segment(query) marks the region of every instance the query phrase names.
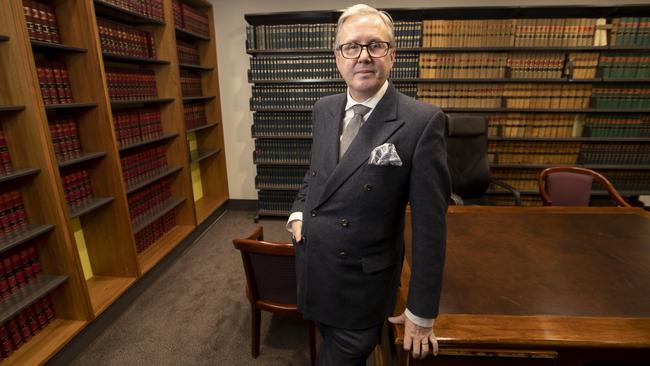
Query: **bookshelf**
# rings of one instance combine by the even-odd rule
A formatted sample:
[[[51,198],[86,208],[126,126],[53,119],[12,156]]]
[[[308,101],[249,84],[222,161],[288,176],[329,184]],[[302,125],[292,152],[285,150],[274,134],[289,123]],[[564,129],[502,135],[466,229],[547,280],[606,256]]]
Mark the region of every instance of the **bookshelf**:
[[[650,7],[642,5],[624,6],[475,7],[414,9],[387,9],[396,22],[397,61],[390,76],[397,89],[420,100],[440,106],[447,113],[486,114],[490,124],[489,151],[493,175],[522,190],[528,205],[541,204],[536,187],[538,173],[547,166],[568,164],[596,169],[608,176],[627,197],[643,195],[650,189],[647,172],[648,162],[642,158],[650,146],[650,105],[646,91],[650,75],[645,66],[650,59],[650,43],[640,20],[650,14]],[[337,71],[331,46],[339,11],[249,14],[244,17],[248,24],[246,51],[251,57],[248,79],[253,91],[250,106],[253,117],[252,135],[256,146],[253,161],[257,166],[256,188],[259,192],[260,216],[285,216],[290,195],[277,192],[296,192],[302,180],[297,169],[306,169],[308,161],[287,161],[288,144],[311,139],[310,124],[311,105],[320,97],[344,91],[346,86]],[[489,194],[499,204],[509,204],[495,187]],[[572,152],[559,161],[553,151],[573,148]],[[308,144],[298,150],[308,154]],[[290,32],[296,37],[283,37]],[[290,128],[303,130],[298,134]]]
[[[218,80],[211,4],[193,1],[208,18],[212,34],[200,41],[201,63],[179,66],[172,0],[128,1],[98,0],[10,0],[0,2],[0,201],[0,264],[13,266],[10,281],[0,275],[0,289],[7,298],[0,301],[0,326],[22,326],[37,318],[36,329],[1,360],[8,365],[43,364],[190,235],[198,225],[227,201],[228,193],[220,118]],[[185,101],[180,87],[181,69],[200,73],[204,89],[198,100]],[[196,134],[201,151],[210,153],[199,162],[201,173],[193,183],[187,129]],[[205,104],[205,125],[186,126],[183,120],[185,104]],[[116,88],[113,76],[118,73],[141,76],[137,82],[127,79],[128,90]],[[194,184],[203,182],[207,199],[195,201]],[[118,40],[107,39],[105,26],[119,27]],[[145,173],[134,174],[134,163],[144,167]],[[12,283],[5,291],[2,283]],[[41,6],[42,13],[31,10]]]

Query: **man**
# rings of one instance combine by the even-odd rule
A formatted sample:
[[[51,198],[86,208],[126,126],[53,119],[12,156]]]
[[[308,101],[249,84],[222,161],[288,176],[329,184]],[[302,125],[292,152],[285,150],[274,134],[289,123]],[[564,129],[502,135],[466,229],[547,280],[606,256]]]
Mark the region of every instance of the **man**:
[[[396,58],[393,23],[387,14],[365,5],[356,5],[347,9],[338,20],[335,53],[337,66],[348,87],[348,93],[323,98],[313,106],[313,141],[310,167],[295,201],[288,223],[295,244],[299,309],[305,318],[315,320],[324,339],[317,360],[318,366],[363,365],[377,343],[383,322],[394,308],[404,252],[403,230],[406,203],[410,201],[413,233],[412,271],[406,313],[388,320],[405,325],[404,348],[412,351],[414,357],[423,358],[430,352],[436,354],[438,345],[433,330],[433,323],[438,311],[445,242],[445,217],[450,188],[444,141],[445,115],[437,108],[414,100],[398,92],[387,80]]]

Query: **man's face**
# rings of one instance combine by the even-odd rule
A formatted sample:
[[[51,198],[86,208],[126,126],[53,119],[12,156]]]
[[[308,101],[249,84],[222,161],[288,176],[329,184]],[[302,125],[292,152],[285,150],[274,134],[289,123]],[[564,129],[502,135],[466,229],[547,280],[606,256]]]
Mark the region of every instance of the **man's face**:
[[[352,98],[358,101],[362,101],[374,95],[381,87],[387,79],[395,60],[395,51],[392,47],[386,56],[371,58],[366,48],[363,48],[360,57],[356,59],[347,59],[342,56],[340,51],[335,51],[337,67],[349,88]],[[341,28],[339,33],[338,44],[341,45],[346,43],[355,42],[359,44],[367,44],[374,41],[383,42],[389,42],[388,29],[378,15],[361,15],[348,18]]]

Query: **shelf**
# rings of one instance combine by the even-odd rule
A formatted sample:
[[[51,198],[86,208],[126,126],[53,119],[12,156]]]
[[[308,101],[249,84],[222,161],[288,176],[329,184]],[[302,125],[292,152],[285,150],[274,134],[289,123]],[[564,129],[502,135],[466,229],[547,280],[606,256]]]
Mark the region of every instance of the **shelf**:
[[[424,83],[574,83],[634,83],[649,83],[650,79],[646,78],[614,79],[604,79],[600,78],[594,79],[571,79],[563,78],[545,79],[541,78],[529,79],[489,78],[402,78],[391,78],[390,80],[395,83],[413,83],[417,84]],[[258,80],[250,79],[247,81],[252,84],[335,84],[344,83],[344,79],[262,79]]]
[[[403,47],[397,48],[397,52],[421,52],[444,53],[467,52],[533,52],[537,53],[554,52],[595,51],[635,51],[650,50],[650,46],[633,46],[619,47],[597,46],[573,47],[563,47],[559,46],[555,47],[527,46],[529,47],[508,47],[505,46],[501,47]],[[276,54],[330,54],[333,52],[332,48],[295,48],[293,49],[276,49],[258,50],[250,49],[246,50],[247,54],[255,55]]]
[[[210,3],[206,0],[182,0],[182,2],[196,8],[197,7],[202,9],[199,9],[205,11],[207,10],[211,7]]]
[[[82,320],[71,320],[54,318],[49,322],[45,328],[41,330],[26,343],[25,343],[8,358],[3,361],[3,366],[42,365],[46,363],[53,355],[61,349],[86,326],[87,322]]]
[[[215,127],[219,124],[215,122],[212,123],[210,123],[200,126],[191,128],[186,130],[186,133],[189,133],[196,132],[211,128]]]
[[[650,190],[616,190],[624,197],[642,195],[650,195]],[[485,194],[492,195],[513,195],[508,191],[500,191],[488,190]],[[539,191],[535,190],[518,190],[520,194],[525,195],[539,196]],[[592,196],[609,196],[609,192],[602,190],[592,190]]]
[[[88,203],[82,206],[72,207],[68,206],[69,208],[69,215],[71,219],[76,218],[93,211],[100,208],[105,205],[110,203],[115,199],[112,197],[92,197]]]
[[[139,218],[132,222],[133,232],[136,233],[140,231],[153,222],[183,203],[187,199],[184,197],[172,197],[162,204],[148,211]]]
[[[68,276],[57,276],[41,274],[16,292],[12,294],[0,304],[0,322],[3,323],[26,308],[34,302],[44,296],[48,294],[68,280]]]
[[[597,170],[650,170],[650,165],[642,165],[606,164],[576,164],[566,163],[544,164],[524,164],[506,163],[508,164],[491,163],[489,168],[516,169],[544,169],[549,167],[564,166],[571,166],[582,167]]]
[[[257,112],[311,112],[313,108],[250,108],[250,111]]]
[[[215,196],[204,196],[200,199],[195,202],[195,208],[197,220],[197,223],[200,224],[206,219],[227,201],[227,198],[223,197]]]
[[[25,230],[13,234],[0,236],[0,253],[4,252],[24,243],[30,240],[40,236],[53,230],[54,225],[48,224],[29,224]]]
[[[281,217],[289,217],[290,215],[290,211],[278,211],[262,210],[258,210],[258,215],[261,216]]]
[[[135,143],[118,148],[120,152],[127,151],[127,150],[139,147],[144,146],[158,142],[168,140],[177,137],[179,134],[176,132],[170,132],[172,133],[167,133],[157,137],[148,140]]]
[[[111,107],[115,108],[126,107],[131,107],[140,105],[159,104],[168,103],[174,101],[174,98],[152,98],[150,99],[141,99],[125,101],[111,101]]]
[[[199,96],[195,97],[184,97],[183,99],[183,103],[195,102],[200,101],[208,101],[216,98],[214,97],[216,96]]]
[[[256,160],[255,159],[254,164],[260,166],[310,166],[310,162],[260,162]]]
[[[291,139],[295,140],[296,139],[311,140],[313,137],[310,135],[289,135],[285,136],[265,135],[256,134],[251,137],[258,139],[273,139],[282,140]]]
[[[111,304],[116,300],[135,282],[136,278],[134,277],[121,277],[99,276],[94,276],[86,281],[94,313],[96,316],[100,314]]]
[[[190,153],[190,163],[197,163],[207,158],[214,156],[220,152],[220,149],[209,149],[205,150],[199,150],[194,154]]]
[[[100,0],[94,0],[96,14],[108,16],[113,18],[131,23],[140,24],[165,25],[164,21],[150,18],[142,14],[122,8],[113,4]]]
[[[203,71],[211,71],[215,69],[212,67],[207,67],[199,65],[185,64],[180,63],[179,66],[180,68],[187,69]]]
[[[197,40],[204,41],[210,41],[209,37],[198,34],[191,31],[176,27],[175,29],[177,37],[181,38]]]
[[[177,225],[167,232],[148,248],[138,255],[138,260],[140,268],[142,274],[146,273],[164,258],[183,240],[190,235],[194,227],[189,225],[185,226]]]
[[[4,106],[0,105],[0,112],[14,112],[21,111],[25,110],[25,106],[16,106],[8,105]]]
[[[259,190],[272,191],[297,191],[300,189],[300,185],[295,185],[275,186],[255,185],[255,189]]]
[[[23,169],[14,169],[14,171],[13,172],[8,174],[0,175],[0,183],[6,182],[17,179],[38,174],[41,170],[38,168],[27,168]]]
[[[139,182],[133,184],[126,187],[126,194],[130,194],[150,184],[159,180],[175,173],[181,170],[183,168],[180,166],[175,166],[173,167],[169,167],[162,170],[153,176]]]
[[[33,48],[48,51],[56,51],[74,53],[87,53],[87,48],[84,48],[63,44],[48,42],[39,41],[35,40],[31,40],[31,44]]]
[[[8,36],[0,35],[0,42],[5,42],[9,40],[9,37]]]
[[[48,111],[78,109],[95,108],[97,105],[97,103],[91,102],[89,103],[76,103],[54,104],[46,104],[44,108]]]
[[[140,57],[134,56],[129,56],[104,52],[103,53],[103,58],[106,60],[117,61],[122,62],[142,64],[151,64],[166,65],[170,64],[170,61],[153,59],[151,58]]]
[[[592,109],[594,108],[586,109],[542,109],[538,108],[534,109],[510,108],[441,108],[444,112],[451,113],[467,112],[470,113],[483,113],[502,112],[525,113],[650,113],[650,109]]]
[[[489,137],[488,140],[491,141],[539,141],[541,142],[545,141],[552,142],[622,142],[626,143],[635,142],[650,142],[650,137],[578,137],[567,137],[563,138],[543,137]]]
[[[64,160],[59,160],[59,168],[62,168],[81,163],[102,158],[108,154],[105,152],[101,152],[87,153],[83,152],[78,156],[70,159]]]

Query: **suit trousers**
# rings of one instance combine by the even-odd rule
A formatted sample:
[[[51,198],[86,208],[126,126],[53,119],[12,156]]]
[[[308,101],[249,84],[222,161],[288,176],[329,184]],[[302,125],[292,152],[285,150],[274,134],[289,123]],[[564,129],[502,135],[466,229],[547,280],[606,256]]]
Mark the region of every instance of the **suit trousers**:
[[[366,366],[366,360],[380,341],[380,337],[383,324],[379,324],[369,328],[357,330],[343,329],[330,326],[321,323],[317,323],[320,332],[323,340],[316,359],[316,366]]]

